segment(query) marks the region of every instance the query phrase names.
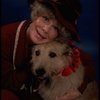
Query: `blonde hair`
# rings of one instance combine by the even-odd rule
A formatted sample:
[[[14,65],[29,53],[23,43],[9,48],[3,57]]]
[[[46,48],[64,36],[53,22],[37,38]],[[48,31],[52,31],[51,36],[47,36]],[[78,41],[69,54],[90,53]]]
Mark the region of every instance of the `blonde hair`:
[[[45,6],[39,2],[37,1],[34,2],[34,3],[30,5],[31,9],[31,19],[33,20],[37,17],[43,15],[47,15],[49,17],[47,18],[55,19],[55,17],[51,10],[49,9]]]

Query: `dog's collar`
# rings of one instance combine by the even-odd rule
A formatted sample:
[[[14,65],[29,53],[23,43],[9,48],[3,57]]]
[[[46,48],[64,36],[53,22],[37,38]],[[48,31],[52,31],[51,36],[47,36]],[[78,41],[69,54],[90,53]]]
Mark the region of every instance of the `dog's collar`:
[[[73,49],[73,53],[72,57],[73,61],[72,60],[72,65],[68,66],[70,67],[66,66],[63,70],[61,70],[59,74],[61,74],[63,76],[67,76],[71,74],[77,70],[79,68],[80,64],[80,53],[77,47],[74,47]]]

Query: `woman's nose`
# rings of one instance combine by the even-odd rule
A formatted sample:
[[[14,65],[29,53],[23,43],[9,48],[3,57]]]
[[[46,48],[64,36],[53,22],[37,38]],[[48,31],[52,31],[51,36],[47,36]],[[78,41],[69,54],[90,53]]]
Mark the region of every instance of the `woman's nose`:
[[[46,25],[46,24],[42,26],[44,31],[48,33],[52,26],[50,25]]]

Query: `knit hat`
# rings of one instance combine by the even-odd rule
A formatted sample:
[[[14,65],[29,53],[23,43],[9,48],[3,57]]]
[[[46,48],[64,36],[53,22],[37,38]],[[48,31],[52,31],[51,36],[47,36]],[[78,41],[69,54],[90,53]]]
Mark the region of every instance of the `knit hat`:
[[[77,27],[77,20],[80,15],[80,14],[82,10],[82,9],[81,5],[80,0],[28,0],[30,6],[31,5],[35,2],[33,1],[37,1],[42,4],[48,8],[52,11],[59,22],[71,33],[71,37],[74,41],[78,41],[79,43],[80,39],[78,33],[79,33]]]

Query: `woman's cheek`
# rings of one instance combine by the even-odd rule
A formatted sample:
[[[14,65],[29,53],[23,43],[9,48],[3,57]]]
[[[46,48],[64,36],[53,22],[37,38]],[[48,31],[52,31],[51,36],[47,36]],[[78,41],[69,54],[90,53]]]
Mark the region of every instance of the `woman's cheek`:
[[[54,33],[56,34],[50,34],[50,36],[49,36],[51,40],[55,39],[58,35],[58,33]]]

